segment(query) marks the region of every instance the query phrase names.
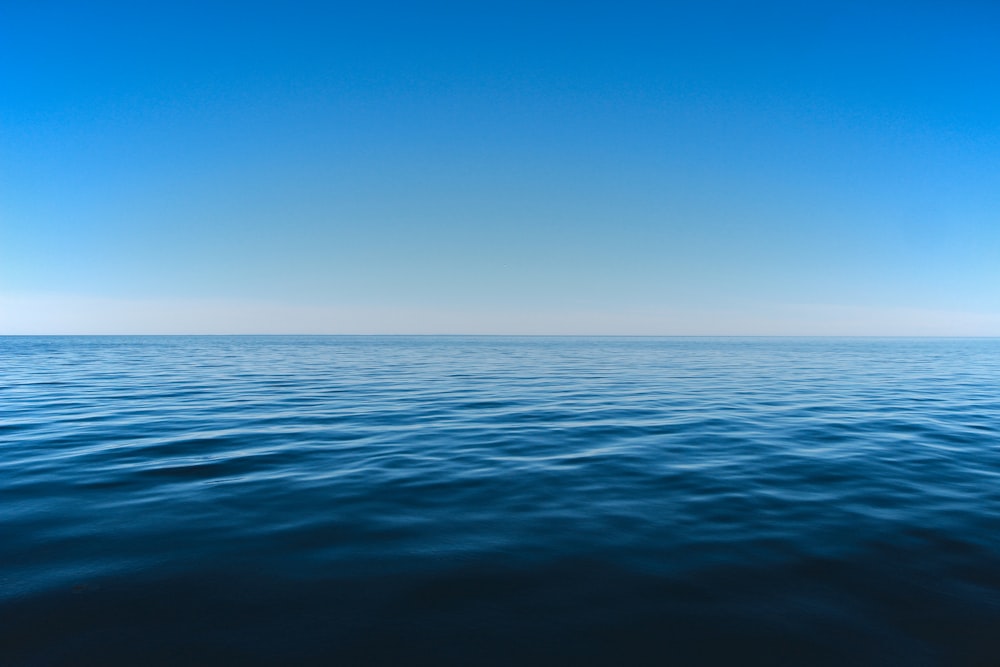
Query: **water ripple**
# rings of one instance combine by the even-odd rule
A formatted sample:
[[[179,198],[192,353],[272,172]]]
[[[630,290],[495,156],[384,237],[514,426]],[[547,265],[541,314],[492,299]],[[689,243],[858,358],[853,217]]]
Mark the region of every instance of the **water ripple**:
[[[0,662],[15,664],[150,664],[146,646],[158,646],[153,662],[317,663],[662,663],[670,655],[684,664],[988,664],[1000,651],[1000,423],[1000,340],[238,337],[0,338],[0,474],[5,496],[0,521]]]

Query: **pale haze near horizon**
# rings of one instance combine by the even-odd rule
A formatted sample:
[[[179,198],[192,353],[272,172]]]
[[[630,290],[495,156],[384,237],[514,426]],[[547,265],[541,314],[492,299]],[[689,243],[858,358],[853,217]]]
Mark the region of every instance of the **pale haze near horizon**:
[[[304,5],[278,12],[213,4],[148,8],[113,3],[4,6],[0,17],[0,334],[317,333],[1000,336],[1000,86],[993,70],[1000,59],[1000,11],[985,3],[933,7],[919,3],[709,3],[663,7],[641,3],[575,6],[511,4],[499,9],[385,3],[351,9]]]

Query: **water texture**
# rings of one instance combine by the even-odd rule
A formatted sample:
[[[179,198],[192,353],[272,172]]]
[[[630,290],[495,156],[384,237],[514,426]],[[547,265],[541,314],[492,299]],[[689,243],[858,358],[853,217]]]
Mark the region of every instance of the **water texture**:
[[[3,337],[0,345],[0,665],[289,664],[537,664],[1000,665],[1000,339],[337,337]]]

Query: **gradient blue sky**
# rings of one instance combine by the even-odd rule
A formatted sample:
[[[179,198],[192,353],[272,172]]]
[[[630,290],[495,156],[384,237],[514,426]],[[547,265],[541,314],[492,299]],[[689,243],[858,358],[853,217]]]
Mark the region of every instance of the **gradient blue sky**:
[[[1000,5],[994,2],[387,3],[39,2],[0,4],[0,333],[488,333],[1000,335]]]

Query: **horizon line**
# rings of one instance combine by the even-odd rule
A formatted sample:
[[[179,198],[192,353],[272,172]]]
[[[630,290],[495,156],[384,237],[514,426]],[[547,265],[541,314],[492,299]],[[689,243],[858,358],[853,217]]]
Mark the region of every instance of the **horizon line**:
[[[1000,334],[990,335],[936,334],[602,334],[580,333],[272,333],[240,332],[242,333],[0,333],[0,337],[185,337],[395,337],[455,337],[512,338],[901,338],[924,339],[987,339],[1000,338]]]

